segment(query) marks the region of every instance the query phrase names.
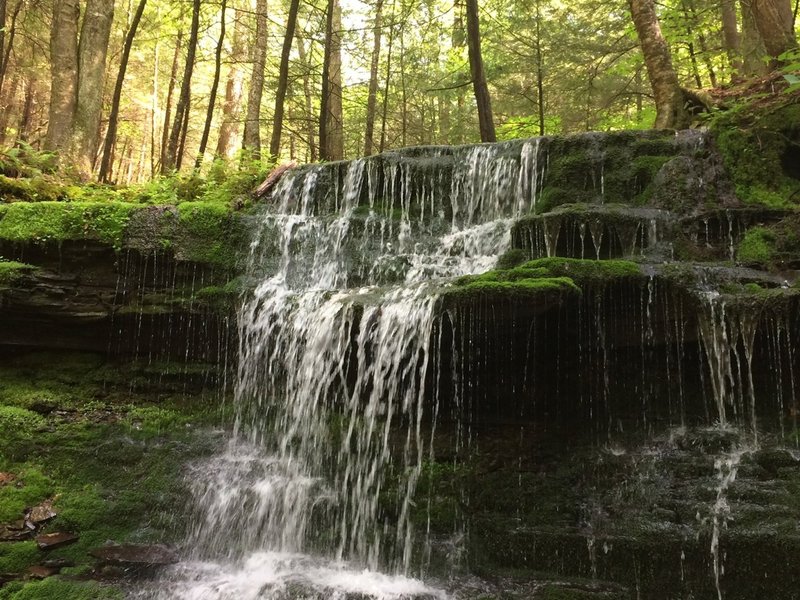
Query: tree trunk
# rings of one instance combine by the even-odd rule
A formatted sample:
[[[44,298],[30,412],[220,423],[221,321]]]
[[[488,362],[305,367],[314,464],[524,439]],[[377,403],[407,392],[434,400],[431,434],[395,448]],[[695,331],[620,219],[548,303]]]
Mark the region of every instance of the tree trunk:
[[[133,42],[145,8],[147,0],[140,0],[124,41],[119,70],[114,90],[108,125],[99,175],[99,179],[104,182],[110,182],[113,161],[113,150],[116,139],[122,91]]]
[[[466,0],[467,41],[472,81],[478,112],[480,133],[482,142],[496,142],[496,136],[492,113],[490,97],[484,69],[481,46],[478,5],[477,0]]]
[[[742,30],[741,43],[743,62],[744,75],[749,76],[760,76],[766,74],[769,70],[767,65],[763,60],[767,53],[763,40],[757,28],[753,7],[753,0],[740,0],[742,16]]]
[[[0,94],[0,98],[2,98],[2,105],[0,105],[0,149],[4,146],[6,141],[7,129],[12,114],[19,85],[19,78],[16,74],[12,77],[7,95]]]
[[[29,77],[25,90],[25,96],[22,114],[20,118],[18,140],[27,143],[30,138],[31,127],[32,123],[33,111],[36,101],[36,81],[35,77]]]
[[[544,69],[542,48],[541,41],[541,13],[540,0],[536,0],[536,69],[537,91],[537,99],[539,123],[539,135],[544,136],[546,132],[545,123],[544,96]]]
[[[294,34],[295,32],[299,8],[299,0],[291,0],[279,69],[279,77],[276,95],[272,135],[270,147],[270,154],[273,159],[277,159],[280,151],[284,112],[284,105],[288,86],[289,68],[289,62]]]
[[[74,124],[74,151],[75,165],[82,177],[88,179],[91,175],[97,156],[106,68],[106,59],[114,13],[114,0],[88,0],[79,42],[78,85],[77,101]]]
[[[63,152],[67,150],[72,136],[72,125],[75,112],[78,75],[78,24],[80,13],[79,0],[56,0],[55,4],[50,38],[51,62],[51,91],[48,126],[45,142],[45,150]]]
[[[223,113],[215,155],[219,158],[230,158],[235,151],[234,140],[238,131],[239,105],[241,100],[243,77],[241,66],[243,59],[243,37],[241,15],[240,11],[235,11],[231,50],[231,65],[226,84],[225,99],[223,106]]]
[[[650,83],[654,93],[657,115],[654,127],[658,129],[678,129],[688,127],[692,121],[684,105],[684,96],[672,64],[669,48],[662,34],[659,21],[655,11],[654,0],[629,0],[631,12],[644,57]]]
[[[371,64],[367,108],[364,151],[364,155],[368,156],[372,154],[374,145],[374,128],[376,117],[376,113],[378,82],[378,74],[380,58],[382,35],[382,18],[383,0],[376,0],[375,12],[373,48]]]
[[[193,0],[192,20],[186,60],[180,92],[165,154],[162,158],[161,172],[166,175],[180,167],[180,159],[179,147],[181,144],[181,136],[184,126],[184,122],[188,116],[190,110],[191,82],[194,66],[197,46],[201,5],[201,0]]]
[[[221,74],[222,55],[224,44],[226,25],[226,18],[227,0],[222,0],[220,12],[220,32],[215,55],[215,69],[209,100],[204,128],[200,143],[198,154],[195,164],[195,168],[199,169],[202,165],[210,134],[214,113]]]
[[[343,159],[344,155],[342,103],[341,56],[341,8],[338,0],[328,0],[326,23],[325,54],[323,70],[322,102],[320,120],[320,159],[332,161]]]
[[[308,60],[304,42],[301,36],[297,34],[297,47],[300,60],[303,65],[303,86],[305,101],[305,120],[307,124],[307,129],[309,152],[310,162],[315,162],[317,159],[317,147],[315,143],[315,135],[313,103],[313,98],[310,74],[312,67]]]
[[[267,0],[257,0],[256,13],[256,35],[253,48],[253,64],[244,130],[243,148],[250,153],[250,157],[254,159],[260,158],[261,147],[260,124],[261,105],[263,92],[268,36]]]
[[[776,59],[785,52],[797,47],[797,41],[794,34],[793,25],[794,18],[791,0],[750,0],[756,25],[769,56]]]
[[[2,80],[5,74],[5,43],[6,21],[7,5],[6,0],[0,0],[0,91],[2,88]]]
[[[395,23],[396,15],[395,11],[396,5],[396,0],[393,0],[391,10],[391,24],[389,28],[389,34],[387,52],[386,74],[385,78],[383,94],[381,131],[379,151],[381,153],[385,150],[387,141],[387,131],[388,109],[389,95],[391,80],[391,75],[393,52]]]
[[[177,75],[183,39],[183,31],[180,30],[176,38],[176,42],[167,94],[162,134],[160,154],[160,161],[163,165],[163,157],[165,156],[169,139],[171,115],[173,98],[177,79]]]
[[[11,17],[10,21],[0,34],[3,36],[4,42],[0,56],[0,92],[2,92],[3,86],[8,70],[13,45],[17,29],[16,26],[19,14],[24,4],[24,0],[18,0]],[[3,22],[0,22],[0,25],[4,25],[6,18],[4,17]],[[5,10],[5,0],[0,0],[3,4]]]
[[[739,73],[742,69],[741,48],[741,44],[737,20],[735,0],[722,0],[721,6],[722,18],[722,27],[725,49],[731,66],[735,72]]]

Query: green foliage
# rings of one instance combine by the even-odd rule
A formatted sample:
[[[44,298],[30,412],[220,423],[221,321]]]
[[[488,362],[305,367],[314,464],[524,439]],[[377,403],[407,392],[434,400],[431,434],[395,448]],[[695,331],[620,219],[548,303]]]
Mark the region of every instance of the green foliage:
[[[21,203],[0,206],[0,239],[11,241],[30,241],[41,242],[89,239],[110,244],[116,248],[121,248],[125,228],[132,212],[139,207],[133,204],[118,202],[103,203],[83,202],[53,202]]]
[[[95,582],[84,582],[70,581],[59,578],[50,578],[37,582],[14,582],[0,589],[0,600],[53,600],[57,599],[70,600],[123,600],[124,596],[120,590]]]
[[[15,464],[9,461],[12,445],[19,444],[19,435],[13,439],[4,439],[0,445],[0,449],[5,455],[0,467],[7,471],[12,469],[17,478],[14,485],[7,485],[0,488],[0,524],[17,521],[22,518],[24,509],[39,504],[53,495],[54,487],[52,480],[45,475],[39,467],[28,464]],[[6,571],[0,563],[0,572]],[[0,544],[0,549],[5,548],[4,544]]]
[[[49,178],[39,175],[29,179],[15,179],[0,175],[0,202],[8,203],[13,202],[27,202],[56,201],[65,198],[65,190],[61,185]]]
[[[8,439],[21,438],[30,437],[35,431],[43,426],[44,422],[43,418],[38,414],[27,409],[11,406],[0,406],[0,435]]]
[[[770,263],[774,257],[776,240],[775,233],[769,229],[762,227],[755,227],[748,230],[738,248],[737,257],[739,261],[750,264],[757,264],[766,265]]]
[[[18,141],[15,146],[0,153],[0,174],[13,178],[24,177],[39,177],[45,174],[54,174],[57,169],[57,157],[54,153],[39,151],[23,141]]]
[[[32,271],[36,269],[34,266],[14,261],[5,261],[0,257],[0,285],[15,283],[24,273]]]

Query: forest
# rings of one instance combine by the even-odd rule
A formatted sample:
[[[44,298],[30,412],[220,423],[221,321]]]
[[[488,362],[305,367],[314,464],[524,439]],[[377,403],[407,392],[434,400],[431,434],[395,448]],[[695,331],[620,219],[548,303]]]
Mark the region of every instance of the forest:
[[[800,2],[788,0],[582,0],[574,3],[555,0],[210,0],[0,0],[0,148],[12,149],[4,160],[12,174],[15,157],[39,152],[37,160],[55,164],[78,180],[126,184],[147,182],[161,175],[210,169],[215,164],[247,165],[251,161],[331,161],[416,145],[457,144],[579,132],[689,126],[692,112],[715,105],[714,91],[782,69],[779,85],[796,85],[797,49],[794,28]]]

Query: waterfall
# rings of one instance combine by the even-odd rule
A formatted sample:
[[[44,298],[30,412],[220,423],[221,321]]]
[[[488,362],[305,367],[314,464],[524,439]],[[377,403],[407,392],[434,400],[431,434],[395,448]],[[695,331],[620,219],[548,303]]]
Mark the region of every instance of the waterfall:
[[[282,598],[290,586],[294,597],[338,597],[349,592],[377,598],[439,597],[443,594],[411,578],[420,573],[413,543],[426,533],[415,529],[410,518],[411,502],[426,458],[430,455],[435,408],[426,403],[439,359],[435,333],[440,315],[438,294],[454,277],[487,271],[510,245],[512,221],[534,208],[541,178],[538,140],[513,157],[500,145],[455,149],[459,155],[447,180],[424,162],[438,157],[435,149],[422,159],[400,154],[377,163],[365,160],[304,168],[286,176],[261,216],[252,240],[248,271],[253,287],[238,311],[239,347],[234,434],[224,453],[194,467],[192,481],[195,514],[189,542],[194,561],[177,569],[169,585],[170,598]]]

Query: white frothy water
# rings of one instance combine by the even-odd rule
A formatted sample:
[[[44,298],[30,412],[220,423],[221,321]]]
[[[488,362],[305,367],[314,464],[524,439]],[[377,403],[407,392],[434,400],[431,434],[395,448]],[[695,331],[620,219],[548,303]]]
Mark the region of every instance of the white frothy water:
[[[458,149],[450,180],[407,156],[375,163],[363,160],[350,162],[340,179],[340,165],[322,165],[287,175],[276,192],[274,209],[266,213],[252,245],[249,273],[259,281],[238,314],[240,339],[235,434],[225,453],[195,467],[192,486],[196,515],[188,544],[194,561],[174,570],[160,597],[185,599],[376,598],[445,597],[412,577],[416,533],[411,517],[415,488],[425,459],[430,456],[433,415],[425,400],[431,396],[439,290],[454,277],[489,270],[509,245],[512,220],[534,207],[540,179],[538,141],[526,143],[514,158],[503,145]]]

